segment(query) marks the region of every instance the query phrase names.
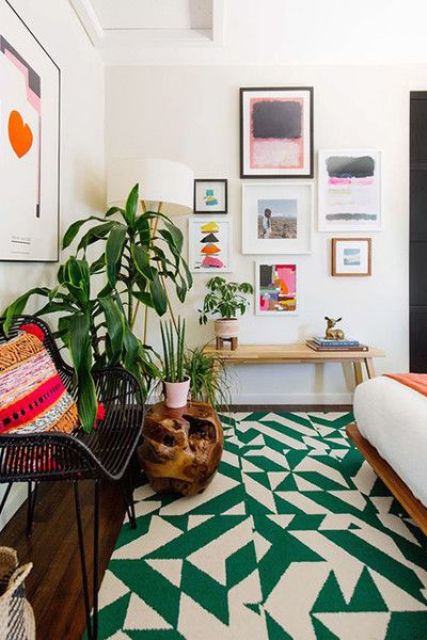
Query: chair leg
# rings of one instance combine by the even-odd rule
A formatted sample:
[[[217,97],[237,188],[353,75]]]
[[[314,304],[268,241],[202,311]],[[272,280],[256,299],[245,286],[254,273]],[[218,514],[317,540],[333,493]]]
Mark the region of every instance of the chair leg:
[[[0,515],[1,515],[12,487],[13,486],[13,482],[9,482],[0,504]]]
[[[126,511],[129,521],[131,529],[136,529],[137,525],[134,505],[133,494],[132,477],[129,469],[125,477],[121,487],[126,509]]]
[[[77,524],[77,528],[79,549],[82,575],[84,601],[86,618],[87,634],[89,640],[93,640],[92,627],[90,615],[90,607],[87,568],[86,563],[83,534],[81,515],[81,510],[79,488],[77,479],[73,481],[75,505]]]
[[[92,640],[97,640],[98,636],[98,605],[99,571],[99,480],[94,480],[94,528],[93,571],[93,606],[92,629]]]
[[[27,537],[31,535],[34,514],[36,501],[37,500],[38,482],[35,482],[34,491],[32,491],[32,481],[28,481],[27,513],[26,534]]]

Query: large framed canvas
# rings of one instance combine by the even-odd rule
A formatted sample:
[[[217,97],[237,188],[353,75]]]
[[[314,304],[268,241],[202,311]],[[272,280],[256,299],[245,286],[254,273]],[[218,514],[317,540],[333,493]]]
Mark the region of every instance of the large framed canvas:
[[[242,178],[289,178],[313,177],[313,87],[291,87],[289,88],[240,88],[240,145],[241,167],[240,173]]]
[[[4,1],[0,5],[0,209],[0,260],[31,261],[58,261],[59,198],[60,84],[60,69],[8,2]]]
[[[298,310],[297,277],[297,265],[291,262],[277,261],[265,261],[256,261],[255,268],[255,282],[256,286],[255,295],[255,311],[257,315],[268,316],[289,316],[296,315]]]
[[[341,149],[339,150],[320,150],[318,156],[318,201],[319,231],[344,232],[377,231],[381,230],[381,178],[380,151],[365,149]]]
[[[284,254],[299,254],[310,253],[311,247],[312,213],[313,188],[311,183],[303,182],[277,182],[273,183],[247,183],[242,185],[242,253],[247,254],[277,255]]]
[[[218,219],[205,217],[201,218],[193,217],[189,218],[189,267],[192,272],[200,273],[231,272],[232,230],[231,220],[227,218]]]

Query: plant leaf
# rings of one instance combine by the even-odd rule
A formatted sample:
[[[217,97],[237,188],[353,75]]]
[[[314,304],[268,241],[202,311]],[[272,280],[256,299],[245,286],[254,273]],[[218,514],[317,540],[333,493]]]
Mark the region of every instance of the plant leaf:
[[[161,316],[166,312],[167,308],[167,299],[166,292],[160,280],[158,273],[154,271],[154,277],[150,280],[149,285],[153,306],[157,313]]]
[[[113,288],[117,281],[117,270],[122,257],[126,238],[127,229],[124,225],[116,223],[112,228],[107,241],[105,254],[106,258],[107,276],[110,284]]]
[[[8,336],[13,322],[14,317],[21,315],[25,308],[30,297],[34,295],[40,295],[45,297],[49,297],[50,289],[37,287],[30,290],[20,296],[6,308],[3,314],[5,318],[3,325],[3,330],[6,336]]]
[[[136,217],[139,201],[139,184],[136,184],[132,189],[129,194],[127,200],[125,208],[125,218],[128,225],[132,227],[135,225]]]
[[[111,346],[112,354],[112,363],[115,364],[119,361],[123,348],[125,328],[125,320],[123,314],[114,300],[110,297],[99,298],[99,302],[104,312],[106,321],[107,335]]]
[[[65,233],[63,239],[62,246],[62,250],[68,247],[74,239],[78,233],[81,227],[87,222],[91,220],[97,220],[104,223],[103,219],[96,216],[90,216],[84,219],[81,219],[71,224]]]

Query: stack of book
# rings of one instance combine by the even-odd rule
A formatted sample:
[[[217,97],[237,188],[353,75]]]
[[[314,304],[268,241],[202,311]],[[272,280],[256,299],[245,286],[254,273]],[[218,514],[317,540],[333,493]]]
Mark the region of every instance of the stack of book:
[[[307,346],[314,350],[319,352],[340,351],[368,351],[368,347],[362,344],[358,341],[352,338],[347,338],[338,340],[323,338],[325,337],[314,337],[306,341]]]

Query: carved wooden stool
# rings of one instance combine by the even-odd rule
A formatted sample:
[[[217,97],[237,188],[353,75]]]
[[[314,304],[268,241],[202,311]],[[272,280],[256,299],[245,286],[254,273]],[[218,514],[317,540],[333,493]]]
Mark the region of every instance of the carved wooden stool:
[[[158,403],[149,410],[145,418],[143,430],[144,440],[138,451],[138,457],[152,487],[158,493],[176,493],[186,496],[194,495],[203,491],[211,481],[219,465],[223,449],[223,433],[221,424],[215,411],[209,404],[194,402],[180,409],[168,409],[164,403]]]

